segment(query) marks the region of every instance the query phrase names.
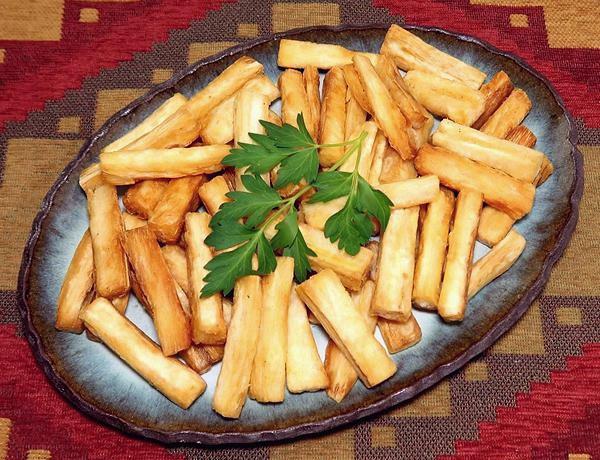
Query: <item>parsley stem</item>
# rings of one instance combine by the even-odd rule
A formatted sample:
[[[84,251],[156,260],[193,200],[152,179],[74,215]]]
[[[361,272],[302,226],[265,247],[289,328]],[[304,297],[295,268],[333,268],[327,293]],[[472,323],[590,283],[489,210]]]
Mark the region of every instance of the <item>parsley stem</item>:
[[[338,169],[345,163],[347,159],[353,155],[356,151],[362,148],[362,144],[367,135],[367,134],[364,130],[358,137],[352,140],[353,144],[351,148],[335,163],[327,171],[334,171]],[[360,157],[360,153],[357,157],[357,162]]]

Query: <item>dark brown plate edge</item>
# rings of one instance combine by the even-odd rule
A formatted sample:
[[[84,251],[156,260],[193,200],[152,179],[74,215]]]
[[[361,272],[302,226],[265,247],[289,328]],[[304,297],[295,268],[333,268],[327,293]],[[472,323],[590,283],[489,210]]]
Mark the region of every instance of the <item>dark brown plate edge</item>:
[[[123,419],[100,410],[74,392],[58,374],[42,347],[41,338],[34,327],[27,302],[27,295],[33,252],[41,231],[42,223],[50,211],[55,194],[85,157],[93,144],[107,132],[114,123],[140,105],[146,103],[159,93],[171,89],[176,82],[193,73],[201,67],[230,55],[245,51],[259,44],[312,31],[324,30],[336,32],[340,31],[374,29],[387,29],[390,24],[363,24],[357,25],[323,26],[299,28],[243,43],[201,60],[159,85],[112,116],[84,145],[77,155],[65,168],[47,193],[33,222],[31,232],[24,249],[18,278],[17,299],[25,335],[29,342],[36,360],[52,384],[64,398],[87,416],[128,433],[166,443],[192,443],[209,445],[242,444],[284,440],[326,431],[378,413],[410,399],[432,386],[487,349],[516,323],[540,294],[549,278],[552,268],[564,252],[570,240],[578,220],[579,206],[583,191],[583,158],[576,145],[577,135],[572,118],[559,95],[547,78],[538,72],[517,56],[502,51],[478,38],[433,27],[403,24],[405,28],[429,32],[436,32],[479,45],[489,52],[512,60],[547,87],[561,109],[568,123],[572,158],[575,165],[575,177],[570,193],[570,213],[553,249],[546,256],[539,276],[511,311],[502,318],[479,340],[454,359],[441,365],[428,375],[373,404],[320,421],[307,423],[280,429],[251,432],[236,432],[214,433],[189,431],[169,432],[140,427]]]

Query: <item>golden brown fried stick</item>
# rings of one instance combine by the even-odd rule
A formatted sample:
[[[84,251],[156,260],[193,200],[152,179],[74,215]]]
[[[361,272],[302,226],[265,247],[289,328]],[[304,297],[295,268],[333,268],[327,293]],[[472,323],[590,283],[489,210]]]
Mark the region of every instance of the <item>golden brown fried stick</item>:
[[[129,280],[127,260],[121,244],[124,229],[115,186],[107,184],[103,184],[85,190],[88,200],[89,225],[93,251],[95,275],[95,283],[97,295],[102,297],[113,298],[121,296],[129,291]]]
[[[159,241],[170,244],[174,244],[178,242],[182,231],[186,214],[197,209],[199,205],[198,189],[206,180],[205,176],[190,176],[171,180],[165,190],[161,199],[154,208],[148,221],[148,225],[152,231],[156,234]]]
[[[80,333],[83,331],[83,323],[79,316],[80,311],[82,307],[88,304],[94,288],[94,267],[92,243],[89,231],[86,231],[82,237],[76,249],[64,278],[57,302],[57,313],[55,325],[56,329],[69,332]]]
[[[481,115],[485,108],[485,98],[481,92],[457,81],[444,78],[438,75],[418,70],[411,70],[406,75],[404,80],[414,98],[433,114],[450,119],[465,126],[471,126]]]
[[[338,67],[333,67],[325,76],[323,87],[323,97],[321,106],[319,136],[319,144],[337,144],[344,141],[345,131],[346,109],[345,99],[347,88],[342,70]],[[319,149],[319,159],[322,166],[326,167],[332,165],[344,155],[344,146],[337,146],[335,147],[323,147]]]
[[[375,338],[364,320],[354,306],[351,298],[338,277],[332,270],[325,270],[313,276],[296,288],[300,297],[308,306],[315,315],[330,337],[340,349],[353,366],[362,382],[368,387],[375,386],[391,377],[396,371],[396,366],[379,342]]]
[[[109,301],[103,298],[99,298],[82,309],[81,317],[85,324],[99,339],[154,387],[172,401],[186,410],[204,391],[207,386],[202,378],[175,358],[165,357],[158,346],[129,320],[117,311]]]
[[[202,291],[205,285],[204,279],[208,273],[204,266],[213,258],[212,250],[204,241],[211,232],[209,225],[211,218],[208,213],[189,212],[185,217],[185,233],[188,274],[190,286],[190,299],[192,318],[192,334],[194,343],[199,343],[216,345],[224,343],[227,335],[227,327],[223,315],[221,293],[216,293],[209,297],[201,297]]]
[[[230,325],[221,368],[214,394],[212,404],[214,410],[225,418],[238,418],[245,403],[249,387],[253,363],[257,347],[262,305],[261,277],[252,275],[238,279],[235,284],[233,314]]]
[[[456,204],[456,210],[452,230],[449,235],[448,250],[442,284],[438,304],[438,312],[445,321],[461,321],[464,317],[467,301],[467,293],[472,264],[473,252],[483,200],[483,196],[479,191],[464,189],[459,192]]]
[[[441,286],[442,276],[445,260],[450,225],[454,209],[454,195],[452,191],[442,188],[435,199],[427,206],[425,217],[420,229],[417,260],[415,270],[413,293],[413,302],[421,308],[429,310],[436,310]]]
[[[287,389],[292,393],[299,393],[324,389],[328,387],[328,377],[320,358],[308,318],[306,307],[298,295],[294,285],[290,297],[290,302],[288,311],[286,373]]]
[[[275,271],[265,276],[262,281],[262,311],[260,323],[260,332],[250,380],[249,394],[251,398],[257,401],[274,403],[283,401],[285,396],[286,380],[286,372],[288,312],[294,273],[294,259],[289,257],[277,257],[277,266]]]
[[[155,236],[147,226],[125,231],[124,244],[135,277],[137,290],[141,291],[141,298],[150,307],[151,313],[157,332],[161,348],[166,357],[186,349],[191,345],[191,327],[177,295],[176,283],[170,273]]]
[[[388,30],[381,48],[381,54],[388,55],[394,59],[395,64],[403,70],[407,71],[415,69],[420,69],[459,81],[474,89],[478,89],[486,78],[486,74],[473,66],[469,65],[454,57],[447,54],[428,44],[415,35],[400,26],[393,24]]]
[[[532,184],[517,180],[508,175],[487,166],[478,163],[448,150],[427,144],[420,149],[415,161],[415,167],[420,174],[434,174],[438,176],[441,183],[447,187],[456,190],[467,188],[481,191],[487,204],[502,210],[514,218],[521,218],[531,210],[535,193],[535,188]]]
[[[223,169],[222,159],[229,154],[230,146],[226,145],[216,145],[182,148],[160,149],[151,149],[135,151],[121,151],[109,152],[100,154],[100,165],[103,171],[109,175],[111,183],[121,185],[148,179],[176,178],[195,175],[215,173]]]
[[[393,210],[380,244],[379,264],[375,294],[371,306],[371,314],[397,321],[404,322],[409,319],[412,309],[411,303],[416,252],[417,229],[419,213],[419,206],[409,208]]]
[[[391,146],[401,155],[403,159],[409,159],[413,157],[415,152],[410,145],[407,133],[407,123],[406,119],[390,95],[385,85],[380,78],[369,60],[363,56],[356,55],[353,59],[354,65],[373,111],[373,116],[381,129],[385,134]]]

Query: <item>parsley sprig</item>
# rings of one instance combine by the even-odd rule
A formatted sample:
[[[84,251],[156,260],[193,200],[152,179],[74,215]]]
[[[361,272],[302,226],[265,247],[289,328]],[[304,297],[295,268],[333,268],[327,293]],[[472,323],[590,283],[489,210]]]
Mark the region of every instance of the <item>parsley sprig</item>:
[[[263,120],[259,121],[265,129],[265,134],[250,133],[250,137],[256,144],[242,143],[222,160],[224,165],[247,169],[241,180],[246,190],[229,192],[227,196],[231,201],[223,204],[210,222],[212,232],[204,242],[221,252],[204,267],[208,270],[202,292],[202,298],[219,292],[230,293],[237,279],[244,276],[255,274],[263,275],[272,272],[276,266],[275,251],[281,251],[285,256],[294,257],[295,278],[299,282],[303,282],[311,271],[308,256],[317,256],[306,244],[298,225],[296,201],[312,187],[318,189],[309,202],[325,202],[347,195],[344,208],[329,218],[325,226],[325,235],[342,249],[352,255],[356,254],[372,235],[374,227],[369,217],[377,219],[383,231],[389,221],[391,201],[381,192],[373,189],[358,172],[361,146],[366,136],[364,132],[354,139],[338,144],[319,144],[314,141],[306,128],[303,116],[298,114],[297,127],[287,124],[280,126]],[[319,172],[318,148],[347,145],[347,152],[327,171]],[[283,199],[276,190],[291,184],[298,184],[306,182],[293,196]],[[279,166],[277,180],[272,188],[259,176]],[[355,166],[353,172],[339,172],[339,168],[356,153]],[[274,235],[269,241],[266,231],[276,222]],[[253,260],[256,255],[257,266],[253,268]]]

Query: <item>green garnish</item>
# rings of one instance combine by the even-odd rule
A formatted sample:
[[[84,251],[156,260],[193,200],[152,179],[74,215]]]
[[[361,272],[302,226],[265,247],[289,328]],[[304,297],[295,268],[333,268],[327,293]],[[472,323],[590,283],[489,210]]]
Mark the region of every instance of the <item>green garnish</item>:
[[[297,117],[298,128],[288,124],[280,126],[263,120],[259,121],[265,129],[266,134],[249,134],[255,144],[242,143],[222,160],[224,165],[247,169],[241,180],[247,191],[231,191],[227,195],[232,201],[223,204],[210,222],[212,232],[204,242],[220,251],[233,248],[214,257],[205,267],[209,272],[204,279],[206,283],[202,291],[202,298],[221,292],[226,295],[231,292],[237,279],[247,275],[272,273],[276,266],[275,251],[282,251],[283,255],[293,257],[295,277],[298,282],[303,282],[311,271],[308,256],[317,256],[307,245],[299,229],[295,202],[312,187],[318,190],[309,202],[324,202],[344,196],[348,197],[344,208],[329,218],[325,225],[325,235],[340,248],[352,255],[356,254],[372,235],[374,226],[369,217],[377,219],[383,232],[388,222],[392,203],[382,192],[372,188],[358,173],[361,145],[367,133],[363,133],[354,139],[338,144],[317,144],[308,133],[302,114]],[[328,170],[319,173],[318,148],[332,146],[348,146],[347,153]],[[282,198],[276,190],[291,184],[305,184],[290,198]],[[279,166],[276,182],[272,188],[259,176]],[[356,152],[356,160],[353,172],[340,172],[336,170]],[[264,231],[276,221],[275,234],[269,242]],[[255,254],[258,262],[256,269],[252,267]]]

